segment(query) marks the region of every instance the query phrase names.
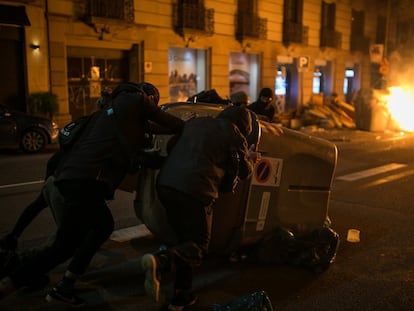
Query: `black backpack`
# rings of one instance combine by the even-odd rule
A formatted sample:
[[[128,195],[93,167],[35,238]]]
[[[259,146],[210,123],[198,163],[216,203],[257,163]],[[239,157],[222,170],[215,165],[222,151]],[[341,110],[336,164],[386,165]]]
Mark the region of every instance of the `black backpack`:
[[[214,304],[211,311],[273,311],[272,303],[268,295],[265,291],[261,290],[262,291],[257,291],[250,294],[245,295],[236,298],[226,303],[222,304]]]
[[[231,104],[231,101],[227,99],[223,99],[222,96],[221,98],[215,89],[212,89],[208,90],[204,90],[194,95],[189,97],[186,102],[199,103],[197,102],[204,103],[210,103],[222,105],[227,105]]]
[[[301,236],[296,236],[289,230],[281,227],[277,227],[266,235],[256,244],[242,248],[232,254],[232,258],[243,261],[264,264],[289,264],[295,266],[301,266],[307,268],[316,273],[320,273],[326,270],[335,260],[340,241],[338,233],[328,227],[321,227]]]
[[[99,111],[98,111],[89,115],[83,116],[72,121],[63,127],[59,132],[58,137],[58,141],[60,146],[64,151],[68,151],[72,148],[75,143],[79,138],[90,121]],[[145,93],[137,84],[130,82],[126,82],[120,84],[115,88],[111,94],[105,93],[107,92],[102,92],[101,97],[98,101],[99,101],[99,107],[101,111],[110,106],[113,99],[121,93],[124,92],[131,92],[129,93],[139,92],[145,95]]]
[[[61,129],[60,130],[58,136],[58,141],[61,149],[68,152],[79,138],[94,114],[89,115],[83,116],[70,122]]]

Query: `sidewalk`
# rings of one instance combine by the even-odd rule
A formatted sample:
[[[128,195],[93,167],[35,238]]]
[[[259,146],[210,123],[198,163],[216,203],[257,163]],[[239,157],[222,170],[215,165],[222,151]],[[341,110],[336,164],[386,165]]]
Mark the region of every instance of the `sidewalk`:
[[[319,128],[315,126],[310,126],[308,127],[304,127],[298,130],[305,134],[322,138],[336,144],[346,142],[351,143],[366,142],[382,140],[383,141],[394,140],[398,140],[408,136],[412,136],[414,133],[410,132],[397,131],[393,131],[387,130],[382,132],[378,132],[368,131],[356,129],[350,129],[346,128],[338,129],[339,128],[329,129]]]

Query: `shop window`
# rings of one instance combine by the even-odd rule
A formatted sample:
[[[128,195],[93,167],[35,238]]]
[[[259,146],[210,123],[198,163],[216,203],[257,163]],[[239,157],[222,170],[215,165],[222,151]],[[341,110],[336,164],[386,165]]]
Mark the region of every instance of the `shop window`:
[[[127,75],[128,70],[127,65],[127,59],[108,59],[89,57],[68,57],[67,61],[68,75],[68,79],[73,82],[83,80],[89,80],[93,78],[93,80],[99,80],[105,83],[119,83],[123,81]],[[98,67],[99,69],[94,71],[98,73],[99,71],[99,75],[92,77],[92,67]]]
[[[344,85],[343,90],[343,94],[344,92],[346,102],[350,102],[352,98],[353,92],[353,82],[355,75],[354,69],[352,68],[346,68],[345,71]]]
[[[254,54],[241,53],[235,52],[231,52],[229,59],[229,84],[230,82],[229,95],[239,91],[243,91],[248,94],[250,98],[255,98],[257,93],[257,84],[251,81],[258,81],[258,55]]]
[[[299,92],[298,88],[300,83],[297,64],[293,58],[287,56],[278,57],[278,62],[276,67],[274,87],[275,93],[275,99],[274,103],[277,109],[277,113],[283,113],[292,110],[297,109],[298,97]]]
[[[72,55],[67,58],[69,104],[69,111],[73,118],[77,118],[84,115],[89,114],[96,109],[95,104],[96,100],[100,97],[102,89],[106,87],[114,88],[120,83],[126,80],[128,76],[128,59],[125,53],[120,51],[112,52],[105,50],[92,50],[94,49],[85,50],[77,48],[69,48]],[[91,56],[82,56],[87,53],[98,55],[97,57]],[[109,57],[105,57],[106,53]]]
[[[169,98],[170,102],[185,101],[191,96],[206,89],[206,51],[204,50],[184,48],[170,48],[168,56],[169,58]]]
[[[287,82],[286,71],[286,67],[282,66],[278,66],[278,67],[275,84],[275,94],[277,95],[281,95],[285,96],[287,93]]]
[[[323,93],[323,73],[321,69],[321,68],[316,67],[313,76],[312,93],[314,94],[318,94]]]

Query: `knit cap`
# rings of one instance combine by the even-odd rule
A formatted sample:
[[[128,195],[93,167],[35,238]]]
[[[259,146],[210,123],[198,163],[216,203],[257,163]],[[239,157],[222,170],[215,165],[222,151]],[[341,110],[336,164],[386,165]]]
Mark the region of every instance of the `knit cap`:
[[[247,94],[243,91],[239,91],[239,92],[234,93],[230,95],[230,99],[233,104],[237,106],[241,105],[242,104],[247,104],[248,98]]]
[[[260,97],[265,96],[263,97],[271,98],[273,97],[273,93],[272,89],[268,88],[264,88],[262,89],[261,90],[259,96]]]
[[[230,121],[237,126],[239,130],[245,137],[249,135],[251,133],[252,129],[252,124],[251,126],[252,120],[249,111],[245,108],[238,106],[231,106],[225,109],[217,115],[217,118],[226,119]]]

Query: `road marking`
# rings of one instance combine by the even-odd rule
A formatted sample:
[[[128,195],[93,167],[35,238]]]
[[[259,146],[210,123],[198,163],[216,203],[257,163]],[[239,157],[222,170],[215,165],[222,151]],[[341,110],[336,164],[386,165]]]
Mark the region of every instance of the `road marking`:
[[[378,186],[383,184],[398,180],[399,179],[406,177],[410,175],[414,175],[414,169],[413,169],[385,177],[365,184],[360,187],[362,189]]]
[[[4,185],[0,185],[0,189],[2,189],[16,187],[31,185],[38,184],[43,184],[44,182],[44,180],[40,180],[38,181],[26,182],[22,183],[10,184]]]
[[[406,165],[408,164],[395,163],[391,163],[389,164],[388,164],[370,169],[365,170],[349,174],[337,177],[336,179],[338,180],[349,181],[353,181],[364,178],[383,173],[393,170],[408,166]]]

